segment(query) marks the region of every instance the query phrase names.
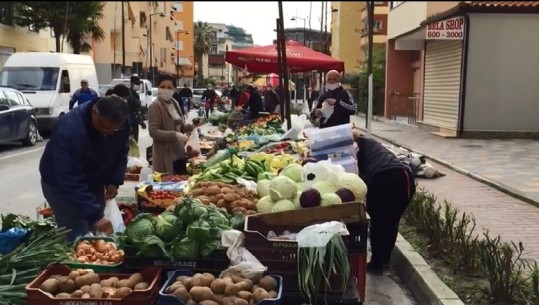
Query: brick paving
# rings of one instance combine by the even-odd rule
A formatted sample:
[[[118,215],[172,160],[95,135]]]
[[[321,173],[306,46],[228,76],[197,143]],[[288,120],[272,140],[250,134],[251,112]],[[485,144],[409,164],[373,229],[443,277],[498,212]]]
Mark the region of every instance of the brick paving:
[[[530,140],[481,140],[445,139],[414,128],[388,121],[373,121],[372,130],[374,135],[428,155],[435,159],[441,159],[462,169],[497,182],[498,184],[513,188],[525,194],[530,198],[539,200],[539,154],[535,153],[539,150],[539,142]],[[434,166],[447,176],[435,179],[418,179],[419,186],[438,197],[439,201],[446,200],[456,208],[475,217],[478,229],[489,230],[492,237],[500,235],[503,241],[523,242],[525,249],[524,259],[539,259],[539,208],[508,195],[498,190],[431,160]],[[352,120],[358,127],[365,127],[364,118],[354,116]]]

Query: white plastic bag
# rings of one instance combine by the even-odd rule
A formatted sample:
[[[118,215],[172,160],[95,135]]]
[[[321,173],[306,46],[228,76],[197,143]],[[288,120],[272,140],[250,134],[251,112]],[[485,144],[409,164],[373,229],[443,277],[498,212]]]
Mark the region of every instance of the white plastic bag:
[[[330,118],[334,111],[334,106],[330,105],[326,100],[322,105],[321,109],[322,113],[322,115],[325,119],[326,122],[329,118]]]
[[[306,227],[296,234],[296,240],[299,248],[321,247],[325,247],[334,235],[349,235],[349,231],[347,229],[345,224],[341,222],[337,221],[332,221]]]
[[[302,114],[309,115],[310,113],[309,104],[307,103],[303,103],[303,105]]]
[[[251,280],[256,283],[263,275],[267,268],[251,253],[247,249],[243,247],[244,235],[241,231],[233,230],[226,230],[221,233],[221,242],[222,246],[227,247],[227,255],[230,261],[230,267],[222,272],[221,275],[238,274],[243,277]]]
[[[236,179],[237,183],[246,187],[248,190],[253,191],[256,193],[257,185],[257,183],[253,181],[250,181],[239,177],[237,178]]]
[[[138,167],[142,168],[147,167],[149,166],[148,161],[139,157],[133,157],[129,156],[128,159],[127,164],[127,168],[134,168]]]
[[[198,132],[196,129],[192,131],[187,142],[186,143],[185,148],[186,152],[190,152],[189,151],[186,147],[190,146],[192,150],[194,155],[198,155],[197,152],[200,153],[200,144]]]
[[[122,214],[119,208],[115,199],[110,199],[112,200],[107,200],[104,212],[104,216],[112,223],[113,231],[115,233],[120,233],[124,232],[126,228],[124,223],[123,220]]]

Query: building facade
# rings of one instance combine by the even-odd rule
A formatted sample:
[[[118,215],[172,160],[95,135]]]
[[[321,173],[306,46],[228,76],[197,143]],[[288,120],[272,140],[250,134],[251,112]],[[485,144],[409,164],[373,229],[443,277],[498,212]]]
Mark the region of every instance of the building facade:
[[[193,12],[193,2],[127,1],[112,1],[105,4],[104,17],[99,23],[105,33],[105,39],[100,42],[91,41],[92,49],[89,54],[94,58],[100,83],[108,83],[111,79],[136,74],[151,81],[160,73],[168,73],[192,80],[193,74],[192,62]],[[125,67],[121,67],[125,61]]]
[[[389,1],[374,1],[375,7],[374,6],[373,27],[373,46],[385,50],[385,47],[387,39],[387,27],[388,23],[387,19],[389,8]],[[363,26],[361,33],[361,48],[364,52],[368,52],[368,11],[366,5],[361,12],[361,19]]]
[[[15,26],[13,20],[14,10],[11,2],[5,1],[7,2],[0,3],[0,69],[1,69],[11,54],[18,52],[55,52],[56,48],[54,35],[52,29],[45,29],[37,31],[31,28]],[[69,53],[71,50],[66,43],[62,47],[64,52]]]
[[[232,25],[217,23],[209,23],[213,33],[213,41],[212,41],[209,54],[205,54],[203,57],[203,76],[211,80],[220,86],[225,86],[228,84],[233,84],[241,81],[246,73],[230,64],[225,62],[225,51],[253,47],[253,42],[252,35],[248,33],[243,29]]]
[[[401,24],[395,23],[401,30],[411,18],[419,22],[415,26],[411,24],[406,32],[397,34],[388,42],[387,89],[396,96],[404,96],[398,91],[414,88],[414,104],[410,98],[395,104],[390,116],[402,115],[402,109],[416,107],[413,114],[418,126],[435,134],[446,137],[539,137],[539,121],[536,117],[539,110],[537,80],[539,76],[539,58],[536,51],[539,46],[539,40],[522,29],[531,29],[539,27],[539,5],[535,1],[512,2],[498,1],[482,2],[439,2],[438,6],[432,7],[433,1],[422,5],[426,16],[412,17],[419,11],[417,7],[412,12],[406,5],[410,4],[419,6],[418,2],[405,2],[393,8],[396,14],[408,14],[407,18],[401,18]],[[414,58],[409,54],[416,54],[415,61],[419,71],[417,76],[411,73],[410,61]],[[390,16],[390,31],[395,29],[392,24],[393,20]]]
[[[345,62],[345,73],[359,73],[361,66],[366,54],[362,50],[361,43],[365,25],[361,18],[358,18],[362,13],[366,5],[364,1],[331,1],[332,18],[331,27],[331,56]]]

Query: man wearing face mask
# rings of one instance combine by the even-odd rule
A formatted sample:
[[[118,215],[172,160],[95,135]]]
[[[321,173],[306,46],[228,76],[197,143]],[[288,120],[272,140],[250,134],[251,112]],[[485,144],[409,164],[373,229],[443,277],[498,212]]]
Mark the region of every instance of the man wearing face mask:
[[[319,128],[325,128],[350,123],[350,116],[356,114],[356,103],[352,101],[349,95],[340,84],[340,76],[339,72],[335,70],[331,70],[326,75],[326,92],[321,95],[318,99],[318,103],[314,112],[314,114],[319,120]],[[333,111],[332,114],[325,118],[322,107],[325,103],[326,107],[333,107]]]
[[[133,75],[130,79],[130,85],[129,96],[127,102],[129,108],[131,121],[132,123],[131,129],[132,135],[136,142],[138,142],[139,134],[139,124],[144,128],[146,127],[144,121],[142,117],[142,108],[139,94],[138,93],[140,86],[141,82],[139,76]]]

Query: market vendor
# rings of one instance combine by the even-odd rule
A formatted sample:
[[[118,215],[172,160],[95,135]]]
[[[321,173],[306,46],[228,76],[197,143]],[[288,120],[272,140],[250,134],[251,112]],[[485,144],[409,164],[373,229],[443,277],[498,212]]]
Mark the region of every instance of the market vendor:
[[[384,269],[389,266],[391,254],[396,242],[400,220],[411,200],[416,190],[414,177],[410,168],[399,160],[394,154],[373,138],[364,136],[361,131],[354,129],[354,138],[358,149],[357,158],[359,174],[366,184],[368,190],[366,199],[367,211],[371,219],[370,222],[371,260],[367,265],[367,271],[374,274],[382,274]]]
[[[249,110],[249,119],[253,120],[257,118],[260,112],[262,112],[264,107],[261,94],[253,83],[252,83],[248,86],[247,90],[249,94],[249,98],[247,102],[243,107],[244,110],[248,108]]]
[[[93,229],[99,232],[112,234],[112,226],[110,221],[104,217],[105,200],[114,198],[117,194],[119,186],[123,184],[127,164],[128,144],[131,123],[129,119],[129,112],[127,104],[122,98],[112,95],[88,102],[60,117],[55,125],[40,161],[41,182],[43,194],[53,210],[58,225],[72,230],[68,235],[71,240],[86,234]]]
[[[314,112],[315,117],[319,119],[319,128],[325,128],[350,123],[350,116],[355,114],[357,106],[348,93],[342,86],[340,82],[340,76],[339,72],[335,70],[331,70],[326,75],[326,86],[325,84],[326,91],[318,99],[318,103]],[[332,108],[332,113],[328,115],[322,110]]]

